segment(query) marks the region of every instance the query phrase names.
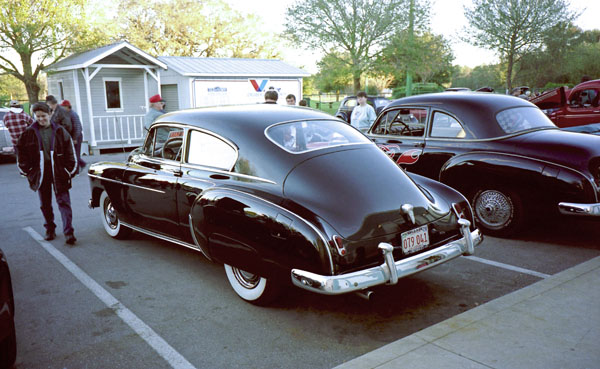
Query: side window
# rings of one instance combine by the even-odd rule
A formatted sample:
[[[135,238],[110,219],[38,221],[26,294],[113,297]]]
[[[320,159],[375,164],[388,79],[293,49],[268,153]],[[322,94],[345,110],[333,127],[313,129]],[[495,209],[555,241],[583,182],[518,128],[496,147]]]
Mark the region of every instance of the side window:
[[[380,119],[378,124],[374,129],[372,133],[377,134],[385,134],[393,136],[405,136],[420,137],[424,136],[425,128],[428,112],[426,109],[414,108],[401,108],[403,109],[391,110],[385,113]]]
[[[225,142],[214,136],[198,131],[190,131],[187,160],[188,163],[193,164],[218,168],[224,170],[231,170],[237,159],[237,151]]]
[[[103,78],[105,94],[105,106],[107,111],[123,111],[123,106],[121,88],[121,78]]]
[[[153,128],[150,132],[144,146],[143,153],[146,155],[158,158],[162,158],[172,160],[180,160],[181,156],[181,149],[183,141],[183,129],[178,127],[160,126]]]
[[[435,112],[433,116],[431,132],[431,137],[454,138],[465,138],[466,134],[460,123],[453,117],[447,114],[440,112]]]

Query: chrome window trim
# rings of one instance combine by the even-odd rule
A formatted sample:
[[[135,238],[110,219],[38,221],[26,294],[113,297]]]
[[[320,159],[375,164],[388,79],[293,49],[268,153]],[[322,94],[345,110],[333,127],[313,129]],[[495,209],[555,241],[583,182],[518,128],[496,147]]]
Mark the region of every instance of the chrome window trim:
[[[331,252],[329,248],[329,244],[326,238],[320,230],[316,228],[313,224],[297,214],[270,201],[252,194],[234,189],[226,188],[222,188],[221,190],[231,191],[240,193],[257,199],[265,202],[274,206],[279,209],[283,210],[285,212],[293,215],[302,221],[317,233],[322,240],[329,259],[331,275],[334,275],[334,267]]]
[[[164,191],[163,191],[151,188],[141,186],[133,184],[125,183],[121,181],[103,177],[97,175],[89,174],[88,172],[88,176],[93,178],[119,184],[146,190],[164,194],[166,192]]]
[[[310,152],[338,147],[342,147],[358,145],[362,145],[373,144],[370,140],[367,142],[360,142],[340,144],[324,147],[307,150],[300,152],[294,152],[287,149],[281,146],[267,134],[267,130],[274,126],[286,124],[291,123],[313,121],[330,121],[340,123],[340,119],[331,119],[313,118],[308,119],[299,119],[284,121],[272,124],[265,128],[263,132],[264,136],[275,145],[286,152],[294,155],[298,155],[305,154]],[[342,124],[348,124],[342,122]]]
[[[239,158],[239,150],[237,146],[230,140],[220,135],[208,130],[198,127],[193,127],[187,126],[187,132],[184,133],[185,140],[184,141],[184,151],[181,160],[182,164],[194,165],[199,166],[206,167],[199,164],[194,164],[187,161],[189,141],[190,139],[191,131],[197,131],[214,137],[224,142],[234,150],[235,154],[235,159],[228,171],[231,172],[235,166]],[[183,159],[185,154],[185,160]],[[222,169],[225,170],[226,168]]]

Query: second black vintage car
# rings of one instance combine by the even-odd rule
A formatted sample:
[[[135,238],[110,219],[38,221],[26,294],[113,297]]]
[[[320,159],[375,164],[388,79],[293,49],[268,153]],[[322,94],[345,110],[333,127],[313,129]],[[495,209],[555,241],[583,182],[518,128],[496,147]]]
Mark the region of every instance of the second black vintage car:
[[[267,302],[282,285],[294,285],[317,293],[332,294],[367,291],[373,286],[396,283],[399,278],[433,267],[463,254],[471,254],[482,238],[472,222],[472,212],[466,199],[452,188],[421,176],[404,174],[376,145],[354,128],[324,113],[310,109],[261,104],[247,106],[195,109],[166,114],[153,124],[143,147],[124,163],[98,163],[90,166],[91,207],[100,207],[103,225],[110,237],[121,238],[135,230],[200,251],[210,259],[224,263],[229,282],[240,298],[259,304]]]
[[[468,92],[456,93],[447,92],[402,98],[389,104],[367,134],[401,166],[408,171],[441,181],[462,192],[471,202],[478,226],[490,234],[504,236],[514,233],[530,218],[534,218],[541,214],[558,214],[595,217],[600,220],[600,137],[561,131],[534,105],[526,100],[510,96],[486,93]]]

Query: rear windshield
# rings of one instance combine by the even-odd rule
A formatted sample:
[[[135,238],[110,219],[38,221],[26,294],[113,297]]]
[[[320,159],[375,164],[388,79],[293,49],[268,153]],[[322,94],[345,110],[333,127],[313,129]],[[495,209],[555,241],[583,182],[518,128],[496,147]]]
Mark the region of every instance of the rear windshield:
[[[498,113],[496,117],[498,124],[505,133],[510,134],[534,129],[545,128],[554,128],[556,127],[540,109],[536,107],[518,107],[504,110]]]
[[[277,145],[288,152],[295,153],[299,153],[331,147],[351,144],[372,143],[369,139],[361,133],[347,124],[340,121],[328,120],[313,120],[309,121],[301,121],[281,123],[268,127],[265,132],[267,137]]]

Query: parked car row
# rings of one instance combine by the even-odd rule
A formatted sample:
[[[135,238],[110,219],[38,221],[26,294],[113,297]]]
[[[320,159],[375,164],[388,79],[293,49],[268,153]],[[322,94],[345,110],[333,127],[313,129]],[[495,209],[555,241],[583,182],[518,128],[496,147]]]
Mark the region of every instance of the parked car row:
[[[284,286],[295,286],[321,294],[368,293],[373,286],[396,283],[399,278],[428,269],[462,255],[471,255],[483,237],[476,225],[488,235],[509,236],[543,213],[600,218],[600,137],[561,131],[534,104],[516,97],[478,92],[446,92],[402,98],[384,106],[366,136],[343,121],[319,111],[297,107],[260,105],[195,109],[165,114],[152,125],[143,147],[133,152],[125,163],[96,163],[89,168],[91,192],[90,207],[100,207],[103,226],[111,237],[124,238],[133,230],[197,250],[211,260],[222,263],[231,286],[242,299],[259,305],[271,301]]]

